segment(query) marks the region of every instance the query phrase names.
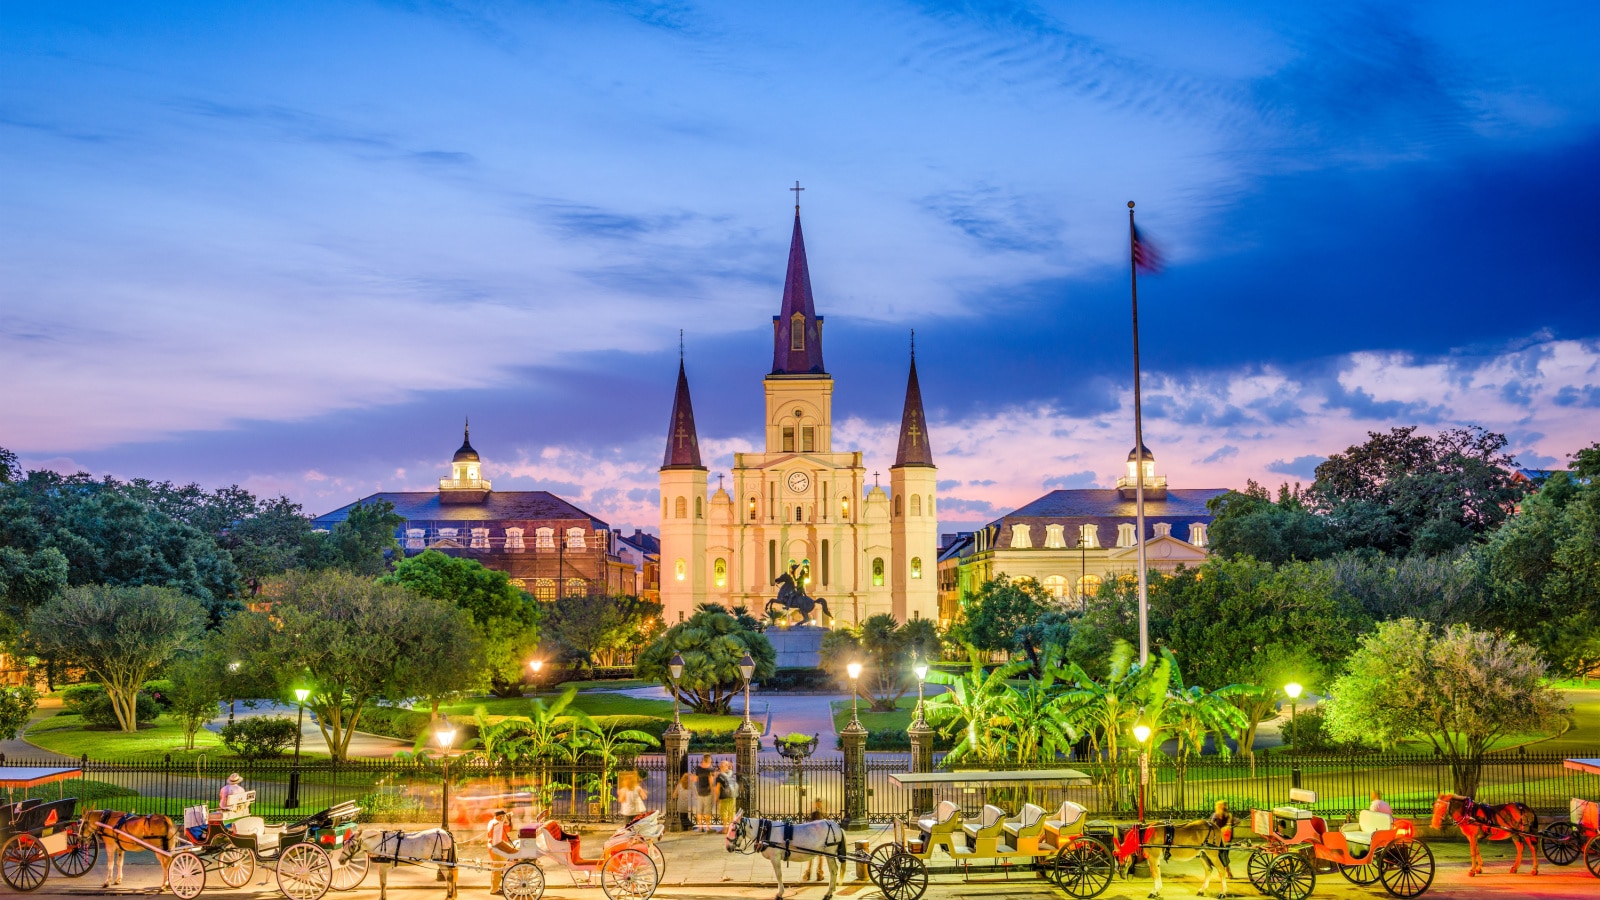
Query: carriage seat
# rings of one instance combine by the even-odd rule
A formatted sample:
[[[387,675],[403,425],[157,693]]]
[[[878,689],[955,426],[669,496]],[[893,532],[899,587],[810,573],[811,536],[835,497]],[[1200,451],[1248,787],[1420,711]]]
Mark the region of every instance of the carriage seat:
[[[1012,849],[1019,854],[1037,854],[1040,836],[1043,832],[1046,812],[1043,808],[1032,803],[1025,803],[1017,816],[1003,821],[1003,829]]]
[[[258,850],[277,847],[289,827],[284,824],[268,825],[261,816],[247,816],[232,821],[228,825],[235,835],[253,837]]]
[[[1272,813],[1279,818],[1295,820],[1316,818],[1311,810],[1295,806],[1281,806],[1273,808]],[[1290,800],[1294,803],[1315,804],[1319,798],[1316,792],[1307,789],[1293,788],[1290,792]]]
[[[1085,807],[1070,800],[1064,801],[1053,818],[1046,820],[1046,828],[1052,828],[1058,831],[1067,831],[1073,828],[1085,815],[1087,811]]]
[[[917,820],[917,826],[922,833],[930,833],[936,828],[944,826],[941,830],[952,831],[959,827],[961,818],[959,805],[949,800],[939,802],[932,817],[924,817]]]
[[[996,855],[1000,836],[1003,835],[1006,813],[1001,807],[990,804],[983,808],[979,824],[963,824],[962,829],[966,837],[968,856],[991,857]]]
[[[40,838],[53,834],[73,821],[77,801],[74,797],[60,800],[46,803],[38,802],[21,804],[21,812],[15,815],[11,826],[14,833],[35,832]]]
[[[1362,810],[1359,815],[1359,829],[1344,832],[1347,843],[1368,846],[1372,843],[1374,834],[1384,831],[1389,831],[1393,829],[1393,815],[1369,810]]]
[[[1600,802],[1592,801],[1579,798],[1570,798],[1569,809],[1569,817],[1572,824],[1581,828],[1586,833],[1600,833]]]

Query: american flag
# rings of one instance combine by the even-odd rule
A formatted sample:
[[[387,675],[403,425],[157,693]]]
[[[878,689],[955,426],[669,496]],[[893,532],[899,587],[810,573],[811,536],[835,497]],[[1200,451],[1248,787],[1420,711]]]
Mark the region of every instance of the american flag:
[[[1161,271],[1163,260],[1159,250],[1154,244],[1150,243],[1135,226],[1132,233],[1132,260],[1138,270],[1149,273],[1157,273]]]

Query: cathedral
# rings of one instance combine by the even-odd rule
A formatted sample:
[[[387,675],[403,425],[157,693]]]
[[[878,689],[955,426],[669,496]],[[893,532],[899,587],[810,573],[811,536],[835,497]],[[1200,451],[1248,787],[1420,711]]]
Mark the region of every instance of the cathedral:
[[[823,361],[823,317],[816,314],[797,204],[780,313],[773,318],[773,365],[763,380],[765,397],[764,450],[733,455],[729,484],[708,493],[708,473],[700,455],[686,371],[681,359],[660,478],[661,500],[660,594],[667,623],[682,621],[703,601],[747,607],[759,616],[776,593],[775,580],[798,565],[806,594],[825,600],[834,622],[855,624],[877,613],[891,613],[899,620],[937,617],[936,555],[937,551],[936,474],[912,352],[895,461],[890,469],[888,493],[869,476],[860,450],[834,448],[832,430],[833,382]]]

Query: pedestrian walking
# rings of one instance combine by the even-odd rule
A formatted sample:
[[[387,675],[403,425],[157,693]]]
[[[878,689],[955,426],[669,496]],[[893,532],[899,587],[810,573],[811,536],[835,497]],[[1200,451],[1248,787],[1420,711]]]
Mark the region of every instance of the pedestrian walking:
[[[738,779],[733,770],[731,761],[723,760],[719,765],[715,781],[716,802],[719,825],[726,826],[732,822],[739,793]]]
[[[701,762],[694,770],[694,774],[696,827],[698,831],[707,832],[714,830],[712,822],[715,814],[715,801],[714,778],[716,772],[712,755],[708,753],[703,755]]]
[[[641,782],[637,771],[627,771],[619,776],[617,795],[619,810],[625,822],[645,812],[648,793]]]
[[[502,879],[507,860],[517,852],[517,848],[512,839],[510,818],[507,810],[501,809],[495,811],[487,827],[486,840],[491,865],[490,874],[490,894],[503,896]]]

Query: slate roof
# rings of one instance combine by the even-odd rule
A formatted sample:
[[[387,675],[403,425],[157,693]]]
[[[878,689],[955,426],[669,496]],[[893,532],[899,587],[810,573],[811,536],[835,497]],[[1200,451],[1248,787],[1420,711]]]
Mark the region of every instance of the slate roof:
[[[622,541],[647,554],[660,554],[660,543],[659,538],[636,528],[633,534],[620,537]]]
[[[313,527],[328,528],[346,519],[351,509],[357,505],[386,500],[393,504],[397,513],[409,521],[444,521],[477,522],[525,520],[567,520],[588,519],[590,530],[611,530],[608,524],[547,491],[492,491],[481,504],[440,504],[438,491],[423,492],[384,492],[374,494],[313,519]]]
[[[1118,489],[1063,489],[1053,491],[1006,515],[1002,519],[1025,518],[1134,517],[1135,501],[1122,497]],[[1198,516],[1211,518],[1205,504],[1212,498],[1227,493],[1227,489],[1169,489],[1165,499],[1145,499],[1145,518],[1166,519],[1177,516]]]
[[[823,363],[821,336],[822,317],[816,315],[798,207],[797,206],[780,313],[775,318],[775,341],[772,375],[826,374]],[[805,330],[804,350],[793,350],[791,340],[792,317],[796,313],[801,314]]]
[[[663,468],[685,468],[704,469],[700,456],[690,394],[683,361],[681,358],[663,463]]]
[[[911,360],[902,417],[897,453],[894,467],[917,466],[934,467],[926,421],[914,357],[914,352]]]

